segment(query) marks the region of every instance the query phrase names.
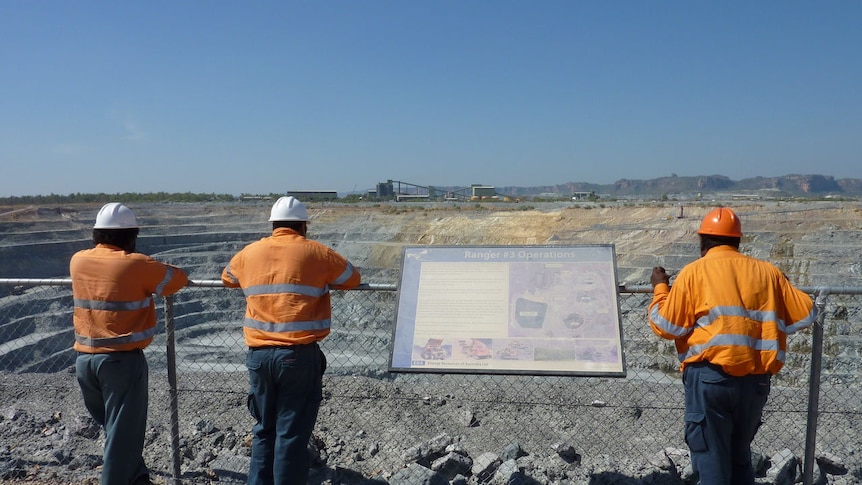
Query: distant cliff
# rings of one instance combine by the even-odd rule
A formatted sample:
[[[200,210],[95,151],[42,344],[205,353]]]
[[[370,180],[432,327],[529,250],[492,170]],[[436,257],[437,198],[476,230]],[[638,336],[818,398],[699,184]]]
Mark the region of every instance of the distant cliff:
[[[592,192],[614,196],[637,196],[731,192],[748,193],[760,193],[764,195],[806,197],[823,197],[828,195],[853,198],[862,196],[862,179],[836,179],[832,176],[791,174],[777,177],[762,177],[748,178],[736,181],[721,175],[685,176],[670,176],[646,180],[628,179],[621,179],[606,185],[581,182],[570,182],[556,185],[532,187],[498,187],[497,191],[502,194],[521,196],[544,194],[570,194],[574,192]]]

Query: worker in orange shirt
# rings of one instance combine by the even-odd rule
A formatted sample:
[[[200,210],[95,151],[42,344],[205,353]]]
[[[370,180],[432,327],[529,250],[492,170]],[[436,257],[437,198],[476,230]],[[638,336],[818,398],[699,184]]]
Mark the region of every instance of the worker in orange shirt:
[[[271,208],[272,235],[250,244],[234,255],[222,273],[222,280],[226,287],[241,287],[247,300],[243,331],[248,350],[246,361],[249,372],[248,408],[254,420],[251,460],[247,484],[252,485],[277,484],[306,484],[310,466],[308,447],[322,399],[322,377],[327,361],[317,343],[330,334],[331,320],[330,289],[350,290],[360,284],[360,273],[350,262],[331,248],[307,238],[308,216],[306,206],[293,197],[287,196],[277,200]]]
[[[654,296],[648,310],[649,323],[657,335],[674,341],[681,365],[685,394],[685,439],[690,450],[693,468],[699,475],[701,485],[754,485],[755,477],[751,459],[751,444],[760,425],[763,411],[770,389],[770,377],[781,369],[785,359],[787,335],[810,326],[816,318],[816,309],[810,296],[794,287],[780,270],[771,264],[742,254],[738,250],[742,235],[741,224],[736,214],[729,208],[718,208],[705,215],[699,230],[701,258],[685,266],[679,273],[671,289],[668,275],[663,267],[653,267],[651,278]]]
[[[76,361],[76,373],[85,406],[95,421],[104,428],[106,438],[101,476],[101,485],[135,485],[150,484],[149,473],[142,456],[148,409],[148,365],[142,350],[151,343],[156,330],[156,316],[153,295],[163,296],[175,293],[188,283],[187,275],[179,268],[159,262],[149,256],[134,252],[139,229],[133,212],[121,203],[108,203],[98,212],[93,230],[94,248],[80,251],[72,256],[70,266],[74,304],[74,322]]]

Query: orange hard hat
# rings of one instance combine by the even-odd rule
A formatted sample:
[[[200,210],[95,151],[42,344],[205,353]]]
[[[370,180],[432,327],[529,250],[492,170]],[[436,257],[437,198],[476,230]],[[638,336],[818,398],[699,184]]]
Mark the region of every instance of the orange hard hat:
[[[705,216],[697,233],[703,235],[709,235],[729,237],[742,237],[741,224],[739,219],[735,213],[729,208],[721,207],[711,211]]]

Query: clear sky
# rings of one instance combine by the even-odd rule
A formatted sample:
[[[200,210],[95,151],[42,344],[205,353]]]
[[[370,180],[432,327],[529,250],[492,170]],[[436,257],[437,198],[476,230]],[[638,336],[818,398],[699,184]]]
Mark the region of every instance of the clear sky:
[[[611,183],[617,180],[717,174],[735,179],[802,173],[862,179],[862,1],[821,1],[376,0],[306,1],[175,0],[120,1],[0,0],[0,196],[102,192],[188,192],[254,194],[300,190],[364,191],[389,178],[418,185],[467,186],[471,184],[533,186],[572,182]]]

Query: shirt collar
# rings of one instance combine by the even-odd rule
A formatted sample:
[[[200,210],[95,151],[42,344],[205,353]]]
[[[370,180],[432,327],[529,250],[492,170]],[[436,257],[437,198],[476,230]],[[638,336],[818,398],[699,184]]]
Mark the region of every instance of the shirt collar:
[[[726,245],[717,246],[709,249],[704,257],[707,257],[711,255],[717,256],[721,255],[725,255],[729,253],[740,253],[737,249],[732,246]]]

